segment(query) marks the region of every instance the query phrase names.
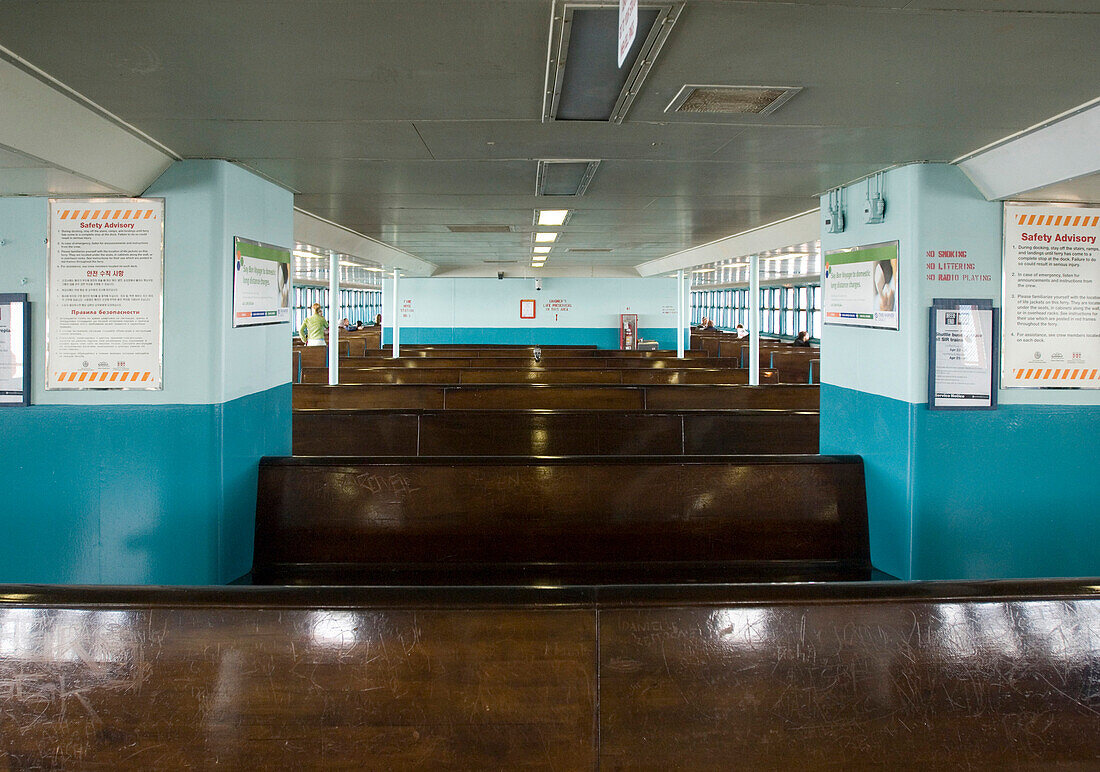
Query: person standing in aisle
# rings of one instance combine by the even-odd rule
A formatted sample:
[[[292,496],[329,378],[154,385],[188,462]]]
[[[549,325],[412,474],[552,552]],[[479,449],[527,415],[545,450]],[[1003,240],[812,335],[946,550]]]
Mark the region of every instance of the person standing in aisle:
[[[328,323],[321,313],[321,306],[318,302],[312,305],[313,314],[310,317],[306,318],[299,331],[299,336],[303,343],[308,346],[322,346],[326,345],[325,333],[328,329]]]

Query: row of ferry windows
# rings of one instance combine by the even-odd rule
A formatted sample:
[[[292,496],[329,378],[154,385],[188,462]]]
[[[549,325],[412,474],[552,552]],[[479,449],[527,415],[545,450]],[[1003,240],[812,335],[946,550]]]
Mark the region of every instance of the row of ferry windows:
[[[821,291],[820,284],[794,287],[769,287],[760,289],[761,322],[759,326],[761,334],[793,339],[802,330],[808,331],[813,339],[820,339],[821,313]],[[749,321],[749,289],[735,289],[695,290],[691,291],[691,323],[698,326],[704,317],[710,319],[716,328],[733,330],[738,323],[750,330],[752,326]]]
[[[373,323],[377,315],[382,313],[382,301],[381,290],[340,289],[340,309],[336,322],[346,318],[351,322]],[[329,288],[320,286],[294,286],[293,320],[295,331],[312,312],[312,305],[318,302],[322,307],[322,314],[328,317],[328,306]]]

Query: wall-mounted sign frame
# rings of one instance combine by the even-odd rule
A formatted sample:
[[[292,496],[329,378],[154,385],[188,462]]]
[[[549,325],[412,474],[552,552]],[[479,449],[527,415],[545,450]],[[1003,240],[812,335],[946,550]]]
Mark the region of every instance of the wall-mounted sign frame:
[[[26,406],[30,404],[31,383],[30,376],[30,306],[25,293],[0,294],[0,406]]]
[[[520,299],[520,319],[536,319],[536,301],[533,299]]]
[[[890,330],[898,330],[900,321],[899,260],[899,241],[893,241],[826,252],[824,260],[822,279],[824,325],[851,326]]]
[[[233,285],[233,327],[242,327],[286,323],[290,322],[290,272],[291,250],[234,236],[233,255],[234,280]]]
[[[999,312],[988,299],[936,299],[929,310],[929,352],[928,407],[934,410],[991,410],[997,407],[997,367]]]
[[[47,390],[162,390],[164,237],[165,202],[163,198],[49,199],[49,238],[46,307],[45,386]]]
[[[1005,202],[1003,224],[1003,297],[1004,321],[1001,342],[1001,381],[1004,388],[1100,388],[1100,308],[1095,301],[1100,292],[1100,205]]]

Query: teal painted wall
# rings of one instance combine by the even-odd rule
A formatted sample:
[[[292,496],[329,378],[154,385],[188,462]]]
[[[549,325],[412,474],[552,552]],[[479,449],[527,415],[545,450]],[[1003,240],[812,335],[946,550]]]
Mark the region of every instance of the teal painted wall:
[[[160,391],[44,391],[44,352],[47,201],[40,198],[0,198],[0,292],[27,292],[32,304],[32,407],[0,409],[0,445],[8,462],[0,466],[0,487],[9,492],[0,517],[0,582],[222,583],[248,572],[250,565],[258,457],[290,453],[290,336],[287,324],[234,330],[231,325],[233,235],[276,244],[292,245],[292,194],[231,164],[212,160],[174,164],[145,194],[166,199],[164,295],[164,389]]]
[[[823,251],[898,239],[901,329],[892,332],[825,325],[822,336],[821,453],[855,453],[865,457],[873,563],[878,569],[905,579],[966,579],[1100,575],[1100,478],[1092,469],[1100,455],[1100,391],[999,389],[997,411],[931,412],[926,405],[928,362],[927,311],[934,297],[979,297],[1001,306],[1001,203],[985,201],[957,167],[924,163],[891,171],[886,174],[887,222],[875,226],[860,222],[866,181],[846,189],[849,228],[842,234],[822,234]],[[945,283],[927,278],[926,251],[965,250],[976,271],[993,279]]]
[[[596,345],[602,348],[619,348],[619,314],[638,314],[640,337],[657,341],[662,348],[676,348],[676,285],[672,278],[622,279],[600,278],[543,278],[541,291],[535,290],[533,279],[439,278],[401,278],[398,283],[400,298],[400,341],[404,344],[437,343],[563,345]],[[392,342],[393,281],[383,281],[383,344]],[[535,319],[519,319],[520,299],[536,300]],[[685,323],[689,317],[685,301]]]

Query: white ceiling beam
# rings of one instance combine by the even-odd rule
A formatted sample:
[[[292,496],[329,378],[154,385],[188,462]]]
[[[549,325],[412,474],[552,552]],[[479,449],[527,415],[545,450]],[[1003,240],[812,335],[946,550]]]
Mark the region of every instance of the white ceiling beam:
[[[96,184],[89,187],[89,192],[101,193],[103,187],[127,195],[140,195],[175,159],[171,154],[143,139],[110,118],[110,114],[30,65],[18,66],[7,59],[23,62],[12,53],[0,48],[0,93],[0,144]],[[38,194],[40,190],[27,190],[26,194]]]
[[[817,241],[820,237],[820,214],[818,208],[705,244],[642,263],[635,267],[641,276],[651,276],[759,253],[792,245]]]
[[[1100,97],[1024,131],[962,157],[955,161],[988,201],[1005,199],[1033,190],[1100,172]]]
[[[294,237],[297,242],[376,263],[388,269],[396,268],[410,276],[431,276],[438,266],[403,251],[295,207],[294,216]]]

